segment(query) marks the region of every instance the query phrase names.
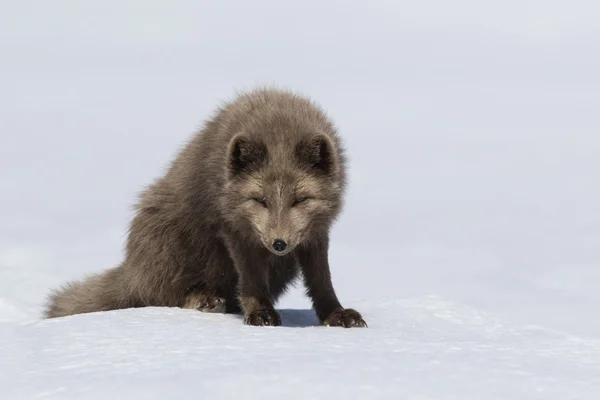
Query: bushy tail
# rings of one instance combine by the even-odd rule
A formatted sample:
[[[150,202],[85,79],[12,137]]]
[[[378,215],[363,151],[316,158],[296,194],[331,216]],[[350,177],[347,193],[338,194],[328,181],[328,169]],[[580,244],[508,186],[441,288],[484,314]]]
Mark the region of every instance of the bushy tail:
[[[44,313],[46,318],[62,317],[63,316],[122,308],[121,295],[119,289],[119,284],[118,275],[120,271],[118,268],[113,268],[102,273],[89,276],[81,281],[75,281],[69,282],[61,288],[52,292],[49,297],[47,306]]]

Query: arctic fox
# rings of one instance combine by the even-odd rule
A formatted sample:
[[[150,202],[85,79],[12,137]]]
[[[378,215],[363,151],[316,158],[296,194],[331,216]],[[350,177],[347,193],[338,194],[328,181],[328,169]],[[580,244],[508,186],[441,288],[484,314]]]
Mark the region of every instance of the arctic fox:
[[[291,91],[272,88],[256,88],[224,103],[179,153],[164,175],[153,182],[141,193],[129,228],[125,256],[121,264],[80,281],[70,282],[50,295],[46,313],[47,318],[134,307],[157,306],[191,308],[206,312],[243,313],[245,324],[279,326],[282,320],[273,305],[300,273],[316,313],[322,323],[329,326],[360,327],[368,326],[358,311],[341,306],[332,285],[328,257],[330,227],[341,211],[347,183],[346,156],[334,124],[312,100]]]

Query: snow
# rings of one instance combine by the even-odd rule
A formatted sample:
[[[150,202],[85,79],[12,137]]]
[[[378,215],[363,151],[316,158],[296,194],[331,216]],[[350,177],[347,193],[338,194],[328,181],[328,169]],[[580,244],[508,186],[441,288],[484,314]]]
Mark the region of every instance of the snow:
[[[0,46],[2,50],[0,109],[0,399],[217,398],[278,399],[342,398],[429,399],[597,399],[600,393],[600,184],[600,94],[599,4],[591,0],[474,2],[470,0],[410,2],[307,1],[295,4],[271,0],[206,2],[125,1],[47,2],[2,1],[0,5]],[[49,289],[119,263],[136,193],[163,171],[172,156],[217,104],[240,88],[269,81],[307,93],[324,106],[338,124],[350,156],[350,187],[345,211],[332,233],[331,264],[334,286],[343,304],[361,311],[369,325],[366,330],[318,327],[300,284],[279,302],[284,327],[244,327],[239,317],[163,308],[124,310],[48,320],[39,318]]]
[[[143,397],[149,399],[176,398],[192,395],[201,398],[233,398],[240,391],[248,398],[275,399],[284,396],[290,399],[320,398],[331,395],[342,398],[495,399],[508,398],[547,399],[595,398],[600,390],[600,340],[584,340],[543,329],[507,326],[495,318],[464,306],[453,304],[436,297],[357,302],[370,324],[369,329],[344,329],[318,326],[314,313],[304,309],[281,309],[283,327],[246,327],[237,316],[205,314],[188,310],[153,308],[83,315],[32,323],[4,329],[1,342],[2,368],[0,383],[6,399],[38,398],[74,399],[85,398],[94,399]]]

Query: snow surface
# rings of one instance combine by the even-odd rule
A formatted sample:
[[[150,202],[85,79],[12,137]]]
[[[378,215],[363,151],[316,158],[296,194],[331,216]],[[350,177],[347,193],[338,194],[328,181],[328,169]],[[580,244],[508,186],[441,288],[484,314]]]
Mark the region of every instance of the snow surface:
[[[526,0],[483,2],[474,0],[279,2],[272,0],[201,2],[156,0],[31,2],[8,0],[0,2],[0,319],[0,399],[240,398],[253,399],[370,398],[399,399],[600,399],[600,113],[600,3],[593,0],[552,1]],[[161,172],[178,149],[220,100],[259,82],[280,84],[309,94],[329,111],[342,132],[350,157],[350,187],[345,211],[332,234],[331,262],[334,285],[342,303],[362,312],[370,328],[347,329],[319,327],[300,285],[279,302],[285,327],[259,328],[243,326],[239,317],[203,314],[187,310],[151,308],[82,315],[53,320],[40,319],[44,299],[50,288],[119,263],[135,194]]]
[[[6,399],[41,398],[72,399],[140,398],[155,399],[193,397],[206,399],[244,397],[262,399],[302,399],[330,397],[338,398],[491,399],[568,399],[595,398],[600,391],[600,340],[584,340],[542,329],[512,327],[480,312],[433,297],[357,303],[371,324],[369,329],[320,328],[312,310],[282,309],[283,327],[246,327],[237,316],[203,314],[188,310],[152,308],[83,315],[10,327],[1,331],[2,376],[0,382]]]

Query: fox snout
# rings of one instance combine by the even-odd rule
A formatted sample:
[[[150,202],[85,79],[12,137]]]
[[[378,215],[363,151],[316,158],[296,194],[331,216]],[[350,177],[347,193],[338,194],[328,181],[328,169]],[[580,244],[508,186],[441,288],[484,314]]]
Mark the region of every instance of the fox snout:
[[[273,242],[272,247],[277,253],[279,253],[285,251],[287,247],[287,243],[283,240],[281,239],[277,239]]]
[[[272,253],[278,256],[283,256],[291,252],[298,245],[301,238],[300,237],[299,233],[293,234],[287,229],[269,227],[263,226],[267,224],[261,225],[262,220],[255,220],[253,223],[254,230],[260,239],[265,248]]]
[[[283,229],[268,229],[265,235],[262,236],[263,245],[272,253],[278,256],[283,256],[293,251],[299,243],[301,238],[298,233],[291,232],[287,229]]]
[[[288,240],[278,237],[274,239],[270,240],[264,243],[266,248],[270,251],[276,255],[281,256],[285,255],[292,251],[295,246]]]

